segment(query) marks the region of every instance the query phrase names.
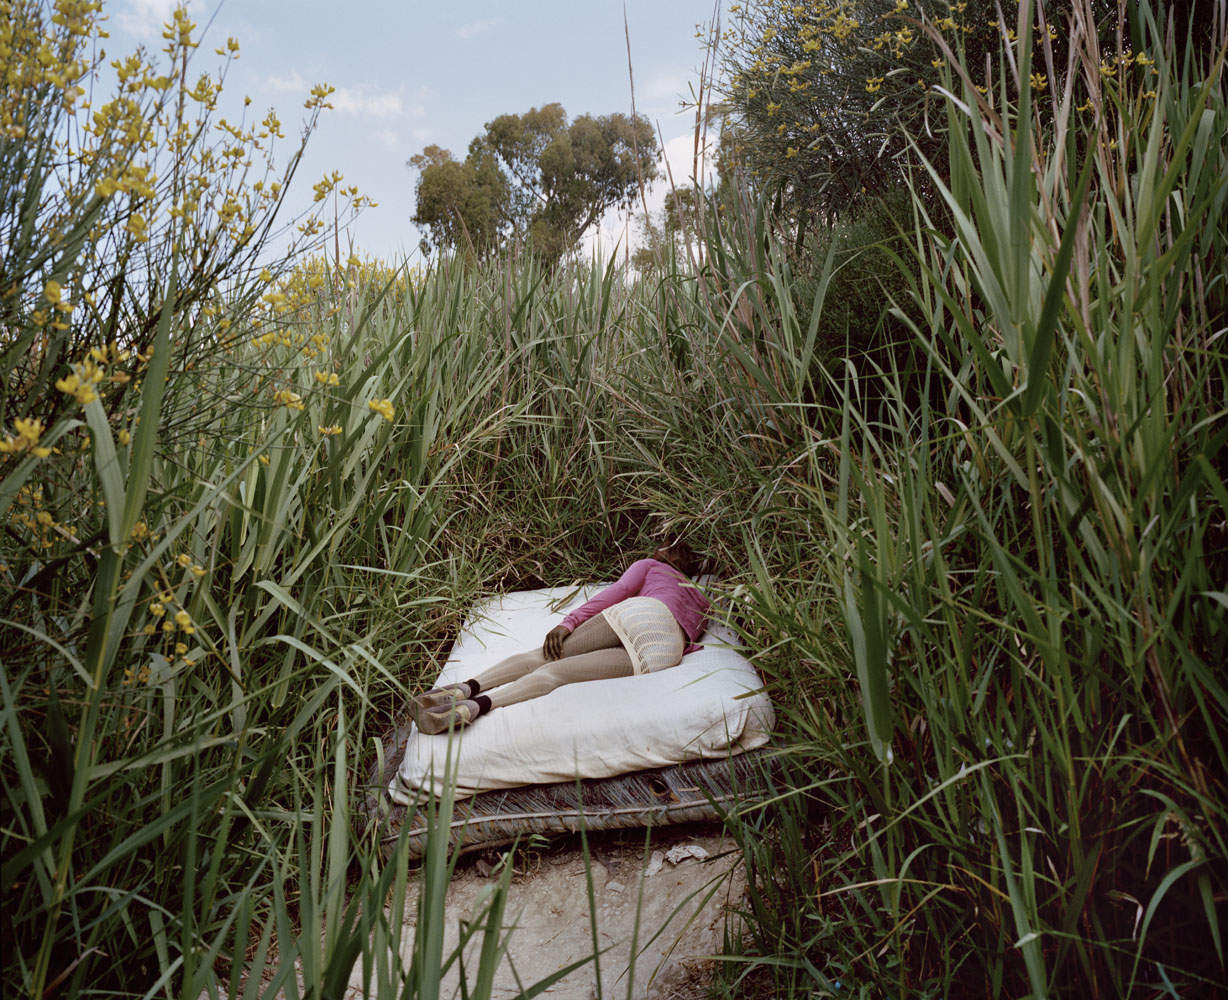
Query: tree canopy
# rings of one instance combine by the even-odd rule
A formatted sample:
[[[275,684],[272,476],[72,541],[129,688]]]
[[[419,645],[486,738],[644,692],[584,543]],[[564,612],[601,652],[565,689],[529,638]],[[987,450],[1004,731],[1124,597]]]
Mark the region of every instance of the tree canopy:
[[[616,113],[603,116],[581,115],[569,123],[562,105],[553,103],[519,114],[504,114],[485,124],[483,133],[471,140],[465,161],[456,161],[450,151],[431,145],[407,163],[419,172],[414,222],[426,230],[422,249],[456,248],[482,256],[512,241],[525,244],[551,264],[576,247],[583,233],[611,207],[631,205],[641,185],[656,178],[659,151],[651,125],[644,117]]]
[[[407,163],[421,172],[417,188],[417,211],[412,221],[428,228],[430,236],[422,241],[424,251],[433,246],[464,246],[480,254],[497,245],[507,226],[505,210],[510,188],[504,175],[490,157],[472,153],[462,162],[455,161],[450,151],[431,144]]]
[[[655,268],[667,267],[672,253],[676,252],[689,233],[694,233],[699,215],[701,201],[707,196],[710,204],[715,198],[715,191],[706,195],[693,185],[668,190],[657,219],[650,215],[640,219],[641,245],[632,253],[631,260],[641,275]]]
[[[878,197],[898,183],[911,160],[906,154],[913,145],[942,171],[945,152],[944,121],[936,89],[950,72],[948,51],[959,55],[964,65],[985,76],[975,81],[984,93],[1008,74],[993,56],[1001,39],[1015,38],[1017,5],[1000,5],[990,0],[832,0],[802,6],[791,0],[744,0],[729,7],[733,19],[725,51],[726,121],[721,153],[749,175],[754,185],[778,192],[786,210],[804,230],[807,216],[818,214],[829,218],[855,207],[867,196]],[[1107,61],[1121,56],[1105,26],[1117,8],[1111,0],[1053,0],[1034,12],[1033,29],[1038,58],[1034,87],[1039,94],[1048,86],[1046,54],[1058,68],[1065,65],[1069,18],[1075,5],[1102,35],[1101,42]]]

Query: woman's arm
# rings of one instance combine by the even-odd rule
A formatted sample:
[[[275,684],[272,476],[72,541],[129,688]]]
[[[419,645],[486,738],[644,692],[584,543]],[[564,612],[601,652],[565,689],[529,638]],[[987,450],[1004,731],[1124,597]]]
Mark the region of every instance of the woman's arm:
[[[581,624],[607,608],[621,601],[638,594],[643,585],[651,559],[641,559],[631,564],[618,581],[603,590],[580,607],[566,616],[562,625],[571,631]]]

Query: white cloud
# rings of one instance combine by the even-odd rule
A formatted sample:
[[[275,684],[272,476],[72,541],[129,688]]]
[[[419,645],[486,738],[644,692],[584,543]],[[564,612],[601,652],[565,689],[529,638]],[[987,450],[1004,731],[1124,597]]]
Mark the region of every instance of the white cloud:
[[[641,88],[637,88],[637,95],[654,105],[675,107],[678,101],[690,99],[689,78],[679,73],[666,73],[657,75],[646,80]]]
[[[296,70],[292,70],[287,76],[272,76],[267,79],[268,86],[275,91],[282,93],[297,93],[305,95],[309,92],[311,86]]]
[[[164,24],[171,19],[174,9],[181,4],[181,0],[127,0],[125,6],[118,11],[119,25],[134,36],[149,38],[159,37]],[[199,23],[201,3],[190,0],[186,5],[193,16],[193,20]]]
[[[695,136],[693,130],[665,141],[664,149],[666,163],[661,165],[662,180],[655,186],[661,188],[659,204],[664,204],[664,193],[668,188],[671,175],[674,186],[680,187],[694,184],[696,172],[705,187],[716,182],[716,136],[710,133],[706,138],[706,147],[703,143],[705,137],[701,136],[701,146],[696,161]]]
[[[639,224],[644,216],[644,203],[637,197],[630,214],[617,209],[609,210],[600,221],[586,233],[581,242],[582,252],[586,254],[597,251],[607,258],[614,253],[625,254],[629,249],[632,253],[643,241]],[[666,140],[664,148],[669,173],[664,162],[660,165],[661,177],[646,190],[644,201],[655,220],[664,205],[666,194],[671,189],[670,178],[671,174],[674,187],[681,188],[690,185],[696,169],[694,132],[688,132]],[[706,150],[702,148],[698,171],[706,186],[716,184],[715,137],[710,135]]]
[[[328,99],[337,112],[344,114],[362,114],[383,118],[401,116],[404,112],[402,96],[399,92],[385,91],[368,92],[365,88],[338,87]]]
[[[396,147],[399,143],[402,135],[395,130],[390,128],[384,128],[376,131],[376,137],[386,146],[391,149]]]
[[[470,22],[458,28],[456,32],[457,37],[466,40],[491,30],[503,24],[505,19],[501,17],[487,19]]]
[[[401,91],[383,91],[366,87],[337,87],[327,100],[339,114],[362,115],[379,118],[392,118],[406,116],[417,118],[425,115],[425,107],[419,103],[407,108]],[[312,85],[294,69],[288,75],[268,77],[268,86],[275,91],[306,96]]]

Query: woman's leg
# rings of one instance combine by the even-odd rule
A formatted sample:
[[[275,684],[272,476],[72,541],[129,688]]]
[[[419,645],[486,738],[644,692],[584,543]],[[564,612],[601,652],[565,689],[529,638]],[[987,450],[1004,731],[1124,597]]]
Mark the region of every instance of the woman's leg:
[[[600,614],[580,626],[564,640],[561,659],[547,662],[541,650],[530,651],[510,657],[474,678],[481,690],[475,697],[433,707],[420,699],[416,704],[414,717],[420,731],[428,735],[441,733],[454,726],[467,725],[485,711],[541,696],[563,684],[630,675],[634,670],[630,655],[623,647],[617,635]]]
[[[549,662],[490,693],[490,708],[498,708],[542,696],[565,684],[627,676],[635,672],[630,655],[621,645],[617,648],[603,648]]]
[[[621,649],[621,642],[602,614],[598,614],[576,628],[563,642],[560,660],[602,649]],[[488,694],[489,689],[515,681],[548,664],[540,647],[506,658],[476,677],[481,693]]]

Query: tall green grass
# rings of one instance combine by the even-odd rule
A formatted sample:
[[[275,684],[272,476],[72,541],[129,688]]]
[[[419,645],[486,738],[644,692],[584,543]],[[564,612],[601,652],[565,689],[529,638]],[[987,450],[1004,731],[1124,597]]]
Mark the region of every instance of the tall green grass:
[[[321,361],[294,343],[221,342],[189,370],[168,371],[167,342],[177,335],[173,285],[141,392],[146,406],[129,445],[118,445],[100,399],[64,431],[91,445],[16,466],[5,486],[40,484],[39,504],[100,542],[58,555],[60,574],[79,573],[74,585],[42,584],[42,561],[14,545],[5,555],[15,586],[5,621],[5,775],[13,823],[5,832],[6,921],[19,961],[5,971],[15,989],[141,991],[274,993],[300,978],[307,989],[334,996],[356,961],[383,962],[381,981],[434,996],[441,956],[424,951],[411,968],[388,967],[385,949],[398,939],[407,864],[404,846],[385,864],[351,818],[356,782],[407,696],[435,672],[461,618],[479,594],[546,571],[539,560],[526,560],[520,529],[557,502],[549,481],[518,502],[523,522],[501,500],[506,475],[523,474],[576,430],[569,414],[594,408],[563,381],[545,387],[533,373],[548,366],[582,364],[584,346],[570,332],[511,323],[543,300],[540,273],[475,275],[443,267],[391,303],[386,285],[362,288],[348,307],[333,313],[330,292],[298,320],[338,344],[326,361],[338,385],[312,390]],[[608,270],[589,275],[593,285],[557,283],[550,324],[566,310],[598,331],[617,284]],[[421,926],[441,931],[445,856],[431,856]],[[554,572],[579,576],[580,544]],[[291,385],[302,402],[291,407],[269,402]],[[572,470],[553,484],[559,493],[585,481]],[[392,399],[391,422],[368,405]],[[181,610],[190,624],[163,632]],[[158,379],[191,384],[161,393]],[[395,927],[382,924],[390,897]]]
[[[840,435],[817,444],[794,495],[822,526],[823,550],[796,549],[800,573],[783,585],[766,574],[753,600],[780,648],[814,659],[817,669],[779,668],[798,689],[824,695],[795,706],[813,819],[822,818],[803,847],[795,810],[777,850],[792,878],[758,877],[780,934],[765,963],[792,951],[791,978],[826,990],[833,964],[846,984],[892,982],[900,995],[1206,995],[1224,981],[1225,809],[1224,616],[1227,408],[1224,347],[1228,113],[1223,86],[1223,37],[1211,63],[1172,63],[1164,22],[1142,7],[1131,43],[1157,70],[1106,82],[1096,50],[1087,6],[1075,6],[1072,65],[1055,68],[1048,50],[1031,51],[1033,7],[1023,5],[1016,28],[1021,43],[1005,50],[987,100],[959,60],[946,103],[951,177],[930,176],[944,198],[944,219],[930,219],[917,198],[913,254],[898,261],[911,293],[893,307],[926,354],[923,371],[833,371]],[[1033,89],[1031,73],[1045,67],[1053,96]],[[814,859],[815,871],[796,875],[799,850]]]

